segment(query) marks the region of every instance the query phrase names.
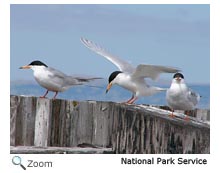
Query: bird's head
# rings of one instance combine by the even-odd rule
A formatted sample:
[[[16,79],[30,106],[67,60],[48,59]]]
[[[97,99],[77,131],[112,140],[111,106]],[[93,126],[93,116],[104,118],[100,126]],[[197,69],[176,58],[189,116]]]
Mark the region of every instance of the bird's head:
[[[49,67],[47,65],[42,62],[38,60],[37,60],[35,61],[34,61],[27,65],[21,67],[18,69],[34,69],[36,67]]]
[[[174,73],[173,80],[175,83],[180,83],[184,82],[184,78],[183,74],[179,73],[176,73],[175,75]]]
[[[111,74],[109,77],[109,82],[107,86],[106,93],[109,91],[113,84],[115,84],[116,79],[118,75],[119,74],[123,72],[120,71],[115,71],[112,73]]]

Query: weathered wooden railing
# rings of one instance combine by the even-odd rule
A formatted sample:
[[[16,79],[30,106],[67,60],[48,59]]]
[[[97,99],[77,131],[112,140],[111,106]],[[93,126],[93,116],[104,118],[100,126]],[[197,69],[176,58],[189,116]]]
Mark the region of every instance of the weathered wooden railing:
[[[144,105],[129,105],[110,102],[92,101],[71,101],[56,99],[54,100],[23,96],[11,96],[10,104],[11,106],[11,136],[10,140],[11,148],[11,153],[89,153],[210,153],[210,143],[209,110],[197,110],[195,114],[198,118],[190,117],[190,121],[185,121],[183,113],[176,113],[175,119],[170,117],[170,111],[165,110],[155,107]]]

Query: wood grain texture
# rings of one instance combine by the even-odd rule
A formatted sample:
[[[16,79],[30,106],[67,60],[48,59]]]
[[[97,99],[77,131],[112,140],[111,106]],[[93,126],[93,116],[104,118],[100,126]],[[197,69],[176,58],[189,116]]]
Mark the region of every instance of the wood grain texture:
[[[161,110],[161,116],[155,114],[151,108],[147,107],[143,110],[137,108],[135,114],[133,108],[130,109],[127,107],[120,106],[119,110],[118,115],[114,114],[113,131],[113,150],[117,153],[147,153],[154,154],[166,153],[170,154],[177,153],[182,153],[186,154],[195,153],[210,153],[210,132],[209,125],[205,123],[199,123],[192,119],[189,122],[183,119],[172,119],[168,116],[164,110],[164,118]]]
[[[10,142],[11,146],[54,147],[76,147],[85,143],[104,148],[112,148],[114,153],[203,153],[210,153],[210,126],[209,124],[210,110],[196,110],[192,112],[193,116],[190,116],[189,121],[186,121],[183,112],[175,112],[175,118],[170,117],[170,111],[157,106],[143,105],[132,105],[109,102],[95,101],[75,101],[56,99],[45,99],[33,97],[19,96],[11,96],[10,106],[11,104],[11,131]]]
[[[11,154],[113,154],[113,152],[111,148],[92,148],[86,147],[88,148],[72,147],[44,147],[26,146],[16,146],[18,147],[10,146]]]

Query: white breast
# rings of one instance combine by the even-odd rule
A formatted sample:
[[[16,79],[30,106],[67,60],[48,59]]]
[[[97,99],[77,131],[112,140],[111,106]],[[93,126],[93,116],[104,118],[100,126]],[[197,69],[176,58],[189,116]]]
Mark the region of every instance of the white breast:
[[[175,110],[192,110],[196,107],[195,106],[189,99],[189,95],[188,87],[184,84],[179,84],[173,83],[170,88],[167,90],[166,97],[167,102],[170,107]]]
[[[53,78],[53,74],[49,71],[48,71],[46,67],[42,66],[38,66],[36,67],[32,67],[32,68],[34,72],[34,77],[35,79],[39,84],[40,85],[48,90],[53,91],[60,91],[58,92],[64,91],[64,88],[62,86],[62,81],[60,81],[54,77]]]

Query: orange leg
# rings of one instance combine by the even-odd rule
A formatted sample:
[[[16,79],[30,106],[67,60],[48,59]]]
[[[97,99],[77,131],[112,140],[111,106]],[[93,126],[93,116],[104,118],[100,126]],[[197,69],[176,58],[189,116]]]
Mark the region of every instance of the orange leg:
[[[128,101],[124,102],[121,103],[133,104],[137,99],[137,96],[136,98],[133,94],[132,96]]]
[[[133,104],[138,98],[133,96],[134,97],[127,102],[129,104]]]
[[[188,115],[189,114],[187,110],[185,114],[186,116],[185,115],[184,120],[189,121],[190,119]]]
[[[173,112],[169,115],[172,119],[173,118],[176,116],[172,113],[174,113],[174,109],[170,110]]]
[[[134,95],[132,95],[132,97],[127,101],[124,103],[129,103],[134,97]]]
[[[48,93],[48,89],[45,94],[42,96],[39,97],[41,98],[45,98]]]
[[[55,99],[58,93],[58,91],[56,91],[54,96],[53,99]]]

